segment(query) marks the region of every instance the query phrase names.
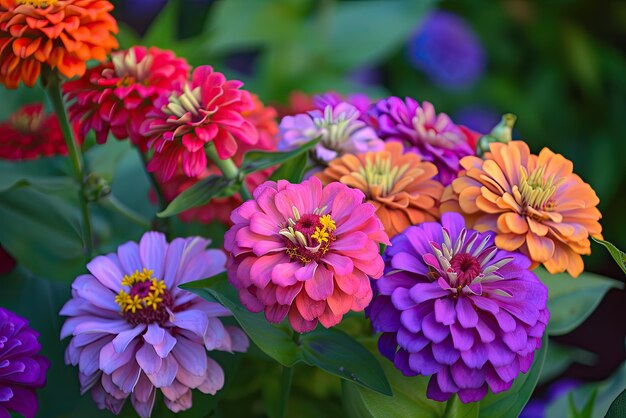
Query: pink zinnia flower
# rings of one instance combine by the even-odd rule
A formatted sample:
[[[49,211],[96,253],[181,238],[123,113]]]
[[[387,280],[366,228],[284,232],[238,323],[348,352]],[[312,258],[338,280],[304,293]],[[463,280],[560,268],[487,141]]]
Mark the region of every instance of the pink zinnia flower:
[[[205,350],[245,351],[249,343],[241,329],[223,325],[218,317],[229,316],[230,312],[219,304],[205,301],[191,293],[177,288],[180,284],[212,276],[224,269],[225,255],[221,250],[205,250],[210,241],[199,237],[177,238],[168,244],[163,233],[147,232],[139,243],[129,242],[119,247],[117,253],[96,257],[86,266],[91,273],[77,277],[72,286],[72,297],[61,310],[61,315],[69,316],[61,331],[61,337],[73,336],[66,350],[66,363],[78,366],[82,393],[89,391],[99,408],[119,413],[128,397],[141,418],[149,417],[153,408],[157,389],[161,390],[167,407],[174,412],[191,409],[192,398],[191,389],[196,388],[204,393],[214,394],[223,387],[224,373],[219,364],[206,355]]]
[[[238,142],[245,144],[255,144],[258,140],[258,134],[252,123],[244,117],[243,113],[254,110],[254,105],[250,93],[239,88],[243,85],[240,81],[226,79],[223,74],[216,72],[209,66],[201,66],[194,69],[191,82],[185,84],[181,93],[175,92],[168,97],[162,97],[155,103],[156,108],[144,125],[144,131],[150,139],[150,144],[156,151],[147,167],[154,172],[163,180],[168,180],[174,173],[181,158],[184,173],[189,177],[195,177],[203,171],[207,164],[204,145],[212,141],[220,158],[224,159],[232,157],[238,149]]]
[[[127,50],[112,52],[110,61],[90,69],[79,79],[65,83],[63,89],[67,100],[77,99],[69,108],[70,119],[80,125],[80,132],[83,137],[93,128],[98,143],[105,143],[110,132],[119,140],[128,138],[143,151],[147,150],[146,138],[140,131],[140,127],[159,96],[166,95],[175,90],[188,78],[189,66],[185,59],[177,57],[170,51],[164,51],[154,47],[149,49],[141,46],[136,46]]]
[[[379,253],[379,243],[389,243],[382,224],[375,214],[375,206],[363,202],[364,194],[339,183],[332,183],[325,187],[315,177],[300,184],[291,184],[286,181],[264,183],[254,191],[254,200],[248,201],[235,210],[231,216],[234,226],[225,234],[225,247],[230,253],[228,261],[228,275],[231,282],[238,290],[241,302],[252,312],[264,311],[267,321],[279,323],[288,315],[290,324],[298,333],[313,330],[319,321],[327,328],[336,325],[348,311],[362,311],[373,297],[369,278],[376,279],[382,275],[384,265]]]

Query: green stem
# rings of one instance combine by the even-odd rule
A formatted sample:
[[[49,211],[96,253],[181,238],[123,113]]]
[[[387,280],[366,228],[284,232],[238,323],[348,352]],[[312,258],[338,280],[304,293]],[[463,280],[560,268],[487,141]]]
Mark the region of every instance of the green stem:
[[[456,394],[454,394],[446,403],[446,407],[442,416],[442,418],[452,418],[456,417],[457,409],[456,403],[458,403],[458,398]]]
[[[89,261],[93,250],[93,244],[92,227],[87,200],[84,192],[85,188],[85,177],[84,168],[81,151],[74,137],[74,134],[68,119],[62,96],[59,76],[56,72],[50,71],[43,76],[44,88],[51,102],[60,124],[61,129],[68,149],[68,153],[72,164],[74,176],[79,185],[79,201],[82,220],[82,229],[84,249],[86,260]]]
[[[290,395],[293,377],[293,367],[287,367],[283,366],[283,370],[281,380],[281,395],[279,407],[279,412],[278,417],[282,418],[286,417],[287,407],[288,402]]]
[[[231,180],[239,178],[239,169],[231,159],[222,159],[218,156],[217,151],[213,143],[211,142],[205,147],[207,155],[215,164],[226,178]],[[245,179],[243,179],[241,183],[240,193],[242,198],[244,201],[252,199],[252,196],[245,184]]]
[[[117,199],[113,194],[110,194],[104,198],[102,202],[118,212],[132,221],[145,228],[150,229],[151,227],[151,222],[147,219],[133,210],[129,208]]]
[[[158,181],[153,173],[147,170],[148,160],[148,156],[137,147],[137,150],[143,163],[144,167],[149,179],[151,185],[157,195],[158,205],[159,212],[164,210],[168,206],[168,202]],[[164,218],[155,218],[154,223],[155,228],[165,233],[169,239],[170,227],[170,221],[168,217]],[[149,228],[152,226],[148,226]]]

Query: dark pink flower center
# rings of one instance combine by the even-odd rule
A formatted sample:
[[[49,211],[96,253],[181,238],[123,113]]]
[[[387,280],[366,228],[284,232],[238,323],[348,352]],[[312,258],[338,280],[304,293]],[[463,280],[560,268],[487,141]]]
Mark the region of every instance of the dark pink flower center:
[[[168,321],[173,303],[173,299],[163,280],[159,280],[153,277],[153,271],[144,268],[143,271],[136,271],[131,275],[126,275],[122,281],[122,285],[130,288],[128,292],[121,288],[114,301],[121,307],[121,314],[128,323],[132,325],[157,323],[162,326]]]
[[[319,261],[328,250],[330,245],[335,239],[334,233],[336,226],[330,215],[313,214],[296,215],[297,220],[289,219],[289,226],[281,230],[280,233],[284,238],[287,249],[286,252],[291,259],[295,259],[305,263],[313,261]]]
[[[456,272],[459,285],[462,286],[469,285],[475,277],[476,277],[480,274],[481,270],[480,264],[476,258],[467,253],[461,253],[453,256],[450,262],[452,269]]]

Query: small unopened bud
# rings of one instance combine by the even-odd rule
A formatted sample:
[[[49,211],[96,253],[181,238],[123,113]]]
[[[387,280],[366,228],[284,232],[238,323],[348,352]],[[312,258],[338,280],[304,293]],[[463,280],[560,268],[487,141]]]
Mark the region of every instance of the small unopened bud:
[[[503,115],[501,121],[494,127],[490,133],[479,138],[477,145],[476,152],[479,157],[482,157],[490,148],[490,144],[495,142],[506,143],[510,142],[512,139],[512,131],[517,118],[514,114],[508,113]]]
[[[107,180],[92,173],[85,179],[84,186],[84,195],[87,201],[92,202],[97,201],[111,193],[111,188],[109,183]]]

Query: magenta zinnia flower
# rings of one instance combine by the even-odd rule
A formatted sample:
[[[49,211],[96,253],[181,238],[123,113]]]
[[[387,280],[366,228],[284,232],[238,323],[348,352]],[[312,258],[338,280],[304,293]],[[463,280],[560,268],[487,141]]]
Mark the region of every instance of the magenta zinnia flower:
[[[227,80],[223,74],[216,72],[209,66],[200,66],[193,71],[192,80],[184,85],[182,92],[176,92],[167,97],[161,97],[156,103],[156,109],[144,125],[144,131],[150,140],[155,152],[148,166],[149,171],[155,171],[163,181],[172,177],[181,158],[184,173],[189,177],[195,177],[203,172],[207,164],[204,145],[212,141],[220,158],[225,159],[232,157],[239,147],[238,142],[245,144],[257,144],[258,134],[254,126],[243,114],[255,109],[252,97],[249,92],[239,89],[244,84],[235,80]]]
[[[320,322],[327,328],[336,325],[348,311],[362,311],[373,297],[369,278],[377,279],[383,273],[383,263],[379,253],[379,243],[389,243],[382,224],[375,214],[375,206],[363,202],[364,194],[339,183],[332,183],[324,187],[316,177],[299,184],[291,184],[285,181],[263,183],[254,192],[254,199],[244,203],[230,215],[234,224],[225,236],[225,247],[230,253],[228,261],[228,275],[231,282],[238,290],[241,302],[252,312],[264,311],[267,321],[279,323],[288,315],[292,327],[298,332],[310,331]]]
[[[225,255],[221,250],[206,250],[209,241],[200,237],[178,238],[168,244],[163,233],[147,232],[139,243],[129,242],[119,247],[117,253],[96,257],[86,266],[91,273],[77,277],[72,286],[72,297],[61,310],[61,315],[69,316],[61,331],[61,337],[73,336],[66,350],[66,363],[78,366],[82,393],[89,391],[99,408],[119,413],[128,397],[141,418],[149,417],[153,407],[157,389],[161,390],[167,407],[174,412],[191,409],[192,396],[191,390],[196,388],[204,393],[215,394],[224,384],[224,373],[218,363],[206,355],[206,350],[245,351],[248,345],[247,337],[240,329],[223,325],[219,317],[227,316],[231,313],[219,304],[208,302],[191,293],[177,288],[180,284],[212,276],[224,269]]]
[[[426,396],[437,401],[445,401],[456,392],[463,403],[481,400],[489,387],[494,394],[509,389],[520,372],[525,373],[530,369],[535,351],[541,347],[541,339],[549,318],[547,307],[547,289],[528,268],[531,264],[529,259],[521,254],[497,249],[494,245],[494,234],[467,230],[462,216],[455,213],[443,214],[442,223],[426,223],[408,228],[392,240],[392,245],[386,252],[386,274],[376,282],[377,294],[368,310],[374,329],[383,333],[379,341],[379,350],[387,357],[406,375],[431,375]]]
[[[38,403],[36,395],[36,389],[44,387],[46,383],[46,373],[50,363],[46,358],[38,354],[42,347],[38,341],[39,334],[28,326],[27,320],[5,309],[0,307],[0,417],[9,417],[11,412],[16,412],[27,418],[33,418],[38,411]]]
[[[63,89],[67,100],[77,99],[69,108],[69,115],[72,122],[80,124],[80,132],[83,137],[93,128],[98,143],[105,143],[110,132],[118,139],[129,139],[143,151],[147,151],[147,140],[140,130],[142,124],[158,98],[178,89],[188,77],[189,67],[185,59],[177,57],[170,51],[164,51],[154,47],[149,49],[141,46],[136,46],[127,50],[112,52],[110,61],[90,69],[79,79],[65,83]]]
[[[359,118],[361,114],[357,108],[347,102],[341,102],[335,105],[328,104],[321,110],[315,110],[305,113],[292,116],[285,116],[280,123],[280,141],[277,147],[283,150],[294,149],[316,138],[321,138],[315,149],[315,155],[317,159],[324,163],[328,162],[347,153],[363,153],[371,151],[378,151],[384,149],[384,142],[377,135],[375,131]]]
[[[439,179],[444,185],[448,185],[457,175],[461,168],[459,160],[465,156],[475,154],[474,150],[468,143],[470,139],[466,136],[466,132],[458,126],[444,113],[437,114],[432,104],[424,101],[421,105],[410,97],[403,100],[397,97],[390,97],[377,102],[372,111],[375,118],[379,137],[386,141],[395,141],[403,143],[406,151],[412,151],[417,153],[425,160],[434,163],[439,171]]]

